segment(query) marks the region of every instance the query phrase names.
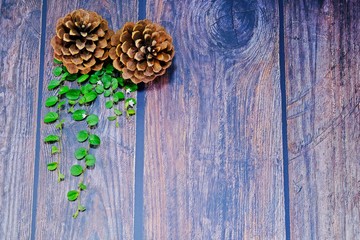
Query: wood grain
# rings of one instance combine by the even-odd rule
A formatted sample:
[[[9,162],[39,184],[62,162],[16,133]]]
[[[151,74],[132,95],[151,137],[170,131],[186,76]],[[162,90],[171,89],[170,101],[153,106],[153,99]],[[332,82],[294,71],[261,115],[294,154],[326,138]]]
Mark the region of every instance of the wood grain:
[[[107,121],[106,117],[114,114],[109,110],[105,109],[103,95],[95,105],[91,107],[88,111],[99,115],[100,121],[98,128],[93,131],[99,135],[102,141],[101,146],[97,149],[92,151],[98,159],[95,169],[86,171],[85,182],[89,188],[82,195],[83,205],[87,206],[87,211],[80,214],[75,221],[72,216],[76,209],[76,203],[67,202],[66,195],[67,191],[75,188],[80,180],[70,176],[69,168],[78,161],[74,157],[74,150],[83,145],[76,142],[76,135],[79,130],[86,129],[85,124],[75,123],[68,116],[65,124],[63,164],[62,168],[67,177],[66,181],[59,184],[56,180],[56,174],[47,171],[46,164],[54,159],[50,156],[50,146],[43,144],[41,149],[40,168],[37,214],[36,239],[132,239],[133,233],[134,163],[135,133],[135,118],[128,120],[121,118],[120,128],[115,128],[115,123]],[[45,82],[47,82],[52,78],[51,71],[53,67],[52,58],[52,50],[50,44],[50,39],[54,35],[56,20],[75,9],[82,8],[97,12],[109,21],[109,26],[116,30],[120,28],[126,21],[133,21],[137,19],[137,1],[124,1],[120,3],[115,1],[60,1],[49,0],[47,8],[46,49]],[[53,126],[43,124],[41,128],[43,137],[50,133],[54,132]],[[45,83],[43,100],[51,94],[46,90],[47,84]],[[42,114],[44,115],[48,110],[43,107]]]
[[[17,1],[0,1],[0,98],[0,220],[0,239],[29,239],[31,230],[33,187],[36,129],[36,121],[39,68],[40,22],[40,12],[41,6],[38,1],[28,1],[21,3]]]
[[[164,25],[173,37],[176,51],[175,61],[169,72],[156,83],[149,85],[146,91],[145,130],[144,217],[144,234],[146,239],[285,239],[282,154],[281,115],[281,99],[279,79],[278,42],[278,16],[277,1],[226,1],[186,0],[182,1],[168,0],[147,0],[147,17]]]
[[[347,1],[288,1],[285,5],[285,14],[287,101],[289,157],[291,233],[293,239],[360,239],[360,226],[360,170],[359,163],[360,117],[359,113],[360,91],[360,2],[355,0]]]

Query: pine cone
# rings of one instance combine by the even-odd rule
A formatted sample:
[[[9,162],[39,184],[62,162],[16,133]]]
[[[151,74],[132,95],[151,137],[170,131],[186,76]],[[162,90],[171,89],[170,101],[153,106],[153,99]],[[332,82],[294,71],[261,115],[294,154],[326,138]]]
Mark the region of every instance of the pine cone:
[[[115,33],[111,38],[111,48],[109,53],[110,57],[113,61],[113,66],[120,71],[122,71],[122,76],[126,79],[130,79],[135,83],[144,82],[146,83],[155,79],[156,77],[164,74],[167,68],[171,65],[174,54],[174,48],[172,42],[172,38],[163,27],[148,20],[142,20],[136,23],[127,22],[124,27]]]
[[[63,18],[59,19],[56,26],[56,35],[52,38],[51,43],[54,50],[54,58],[63,62],[64,65],[71,74],[79,72],[85,74],[93,70],[97,71],[101,69],[104,62],[108,57],[110,45],[110,39],[113,33],[113,31],[108,28],[108,22],[95,12],[78,9],[68,14]]]

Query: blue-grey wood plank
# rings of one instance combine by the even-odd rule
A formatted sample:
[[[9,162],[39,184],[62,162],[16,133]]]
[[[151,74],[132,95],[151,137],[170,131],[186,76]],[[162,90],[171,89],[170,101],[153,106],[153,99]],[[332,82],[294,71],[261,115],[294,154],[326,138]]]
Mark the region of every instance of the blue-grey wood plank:
[[[166,75],[146,88],[144,183],[144,239],[285,239],[281,112],[281,101],[279,69],[279,30],[278,5],[277,1],[226,1],[186,0],[182,1],[168,0],[147,0],[147,17],[164,25],[173,37],[176,53],[173,65]]]
[[[28,1],[22,2],[21,1],[0,1],[0,118],[0,220],[0,239],[29,239],[31,235],[34,165],[37,119],[37,107],[39,76],[39,59],[41,12],[41,1]]]
[[[345,1],[285,1],[285,29],[288,133],[291,228],[291,235],[293,239],[360,239],[360,211],[360,168],[359,163],[360,143],[360,44],[360,2],[355,0]]]

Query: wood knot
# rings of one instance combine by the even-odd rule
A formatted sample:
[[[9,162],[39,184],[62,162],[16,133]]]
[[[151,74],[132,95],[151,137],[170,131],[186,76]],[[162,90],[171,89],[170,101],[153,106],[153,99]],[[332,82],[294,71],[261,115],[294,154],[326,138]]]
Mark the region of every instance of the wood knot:
[[[208,32],[211,38],[212,44],[218,47],[228,49],[240,48],[246,46],[253,36],[254,35],[254,31],[257,25],[257,1],[249,0],[215,0],[209,10],[206,23],[207,23]]]

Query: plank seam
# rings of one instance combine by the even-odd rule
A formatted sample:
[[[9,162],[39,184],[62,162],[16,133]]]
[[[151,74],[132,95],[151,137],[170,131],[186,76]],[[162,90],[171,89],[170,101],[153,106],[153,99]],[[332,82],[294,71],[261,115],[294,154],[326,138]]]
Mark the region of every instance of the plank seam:
[[[39,73],[38,96],[37,109],[36,132],[35,154],[34,165],[34,173],[33,182],[34,180],[33,189],[32,209],[31,230],[31,240],[35,240],[36,226],[37,209],[38,193],[39,171],[40,151],[40,145],[41,141],[40,138],[41,116],[42,98],[43,94],[44,70],[45,47],[46,31],[46,22],[47,4],[47,0],[42,0],[41,17],[41,25],[40,48],[39,55],[40,53],[39,68]]]
[[[143,209],[144,205],[143,201],[144,169],[144,142],[145,108],[146,101],[145,98],[145,88],[144,84],[139,84],[139,90],[137,93],[137,103],[136,126],[136,133],[135,156],[135,175],[134,186],[135,190],[134,209],[134,232],[133,236],[135,240],[140,240],[144,239]],[[138,0],[138,19],[146,19],[146,0]]]
[[[288,167],[289,163],[288,152],[287,126],[287,115],[286,108],[287,110],[286,93],[286,84],[285,67],[286,69],[285,62],[285,40],[284,17],[284,0],[278,0],[279,14],[279,53],[280,75],[280,81],[281,99],[282,121],[282,136],[283,158],[283,170],[284,192],[284,197],[285,219],[285,229],[286,239],[291,240],[290,219],[290,204],[289,181],[289,174]]]

